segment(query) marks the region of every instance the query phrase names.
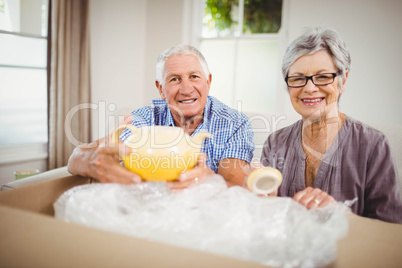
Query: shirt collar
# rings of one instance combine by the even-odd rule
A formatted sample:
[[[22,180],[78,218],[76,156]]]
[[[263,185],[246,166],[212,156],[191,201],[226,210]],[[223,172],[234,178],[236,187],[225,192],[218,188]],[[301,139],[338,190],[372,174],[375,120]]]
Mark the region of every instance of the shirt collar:
[[[175,126],[175,124],[173,118],[173,117],[169,108],[167,104],[167,113],[166,122],[166,126]]]
[[[208,119],[210,118],[209,114],[210,114],[212,105],[210,97],[208,95],[207,100],[204,110],[203,120],[197,127],[194,132],[191,136],[192,136],[201,131],[207,131],[208,129],[209,123],[210,123]]]
[[[209,115],[211,112],[211,108],[212,104],[210,96],[209,97],[208,95],[207,100],[204,110],[203,121],[198,125],[196,129],[192,135],[204,130],[207,130],[210,122],[209,121]],[[170,110],[166,102],[167,111],[166,124],[166,126],[175,126],[174,120]]]

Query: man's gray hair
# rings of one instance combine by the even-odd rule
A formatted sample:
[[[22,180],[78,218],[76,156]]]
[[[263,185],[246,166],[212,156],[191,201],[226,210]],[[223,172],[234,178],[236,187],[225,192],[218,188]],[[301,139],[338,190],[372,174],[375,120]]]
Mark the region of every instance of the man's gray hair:
[[[327,51],[331,56],[338,70],[339,80],[338,86],[341,87],[346,76],[346,72],[350,70],[351,60],[349,49],[347,48],[346,44],[335,30],[316,28],[307,28],[305,32],[291,43],[286,50],[282,63],[282,74],[285,79],[288,74],[290,66],[301,56],[313,54],[318,51],[323,50]]]
[[[161,53],[157,60],[156,67],[156,80],[161,84],[163,84],[163,77],[165,69],[165,63],[167,59],[171,56],[182,55],[193,55],[197,57],[201,65],[206,76],[207,77],[209,76],[210,72],[206,61],[204,57],[200,51],[194,47],[190,45],[177,45],[168,49]]]

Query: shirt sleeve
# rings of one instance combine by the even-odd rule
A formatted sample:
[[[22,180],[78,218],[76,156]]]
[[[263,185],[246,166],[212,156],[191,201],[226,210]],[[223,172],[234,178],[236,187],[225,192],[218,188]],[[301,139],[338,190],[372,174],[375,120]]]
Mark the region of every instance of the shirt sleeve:
[[[138,109],[132,112],[131,113],[131,125],[138,127],[147,126],[151,125],[152,113],[152,107],[148,106],[146,106]],[[131,132],[129,129],[125,129],[119,136],[122,141],[126,140],[129,135],[130,137]]]
[[[229,138],[225,144],[223,153],[220,159],[230,158],[234,158],[243,160],[247,162],[251,162],[253,155],[254,148],[255,148],[253,140],[253,136],[254,134],[251,128],[251,125],[248,119],[245,119],[236,130],[235,128],[233,135]]]
[[[368,160],[367,171],[364,208],[363,216],[374,218],[390,222],[402,223],[402,203],[400,195],[400,190],[397,170],[391,155],[390,147],[385,136],[382,136],[375,144]]]

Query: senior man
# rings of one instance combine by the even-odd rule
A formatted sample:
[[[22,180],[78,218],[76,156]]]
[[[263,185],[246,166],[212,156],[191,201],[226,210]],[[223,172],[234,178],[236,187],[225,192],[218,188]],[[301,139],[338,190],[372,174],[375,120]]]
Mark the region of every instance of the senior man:
[[[155,84],[162,99],[153,100],[151,106],[147,106],[137,109],[127,116],[122,124],[131,124],[138,127],[157,125],[182,127],[187,134],[192,135],[202,131],[212,132],[212,137],[207,140],[203,149],[204,157],[200,157],[195,168],[181,174],[177,180],[167,184],[172,189],[181,189],[208,175],[217,173],[223,176],[229,186],[236,185],[242,185],[245,177],[242,167],[246,165],[251,161],[254,148],[253,135],[248,118],[243,114],[227,106],[213,97],[208,96],[212,79],[208,66],[202,54],[194,47],[187,45],[178,45],[166,50],[159,56],[156,66],[156,79]],[[80,146],[75,149],[69,160],[68,167],[69,173],[92,177],[102,182],[113,182],[126,184],[139,183],[143,180],[136,174],[123,167],[119,163],[118,148],[105,146],[106,137],[85,146]],[[125,140],[124,131],[121,139]]]

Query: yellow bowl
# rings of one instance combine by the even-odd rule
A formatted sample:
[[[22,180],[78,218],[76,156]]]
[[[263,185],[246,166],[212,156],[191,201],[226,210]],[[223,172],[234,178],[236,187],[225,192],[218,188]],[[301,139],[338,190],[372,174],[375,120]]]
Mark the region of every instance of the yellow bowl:
[[[129,129],[131,133],[124,143],[129,153],[121,156],[126,167],[130,170],[138,174],[144,179],[150,181],[168,181],[177,179],[180,174],[184,171],[194,168],[203,143],[205,138],[211,137],[210,133],[204,132],[198,133],[192,137],[185,133],[183,128],[162,126],[150,126],[138,128],[131,125],[127,125],[119,128],[115,133],[115,140],[125,128]]]

